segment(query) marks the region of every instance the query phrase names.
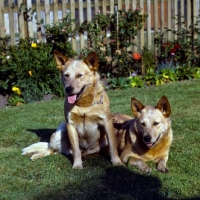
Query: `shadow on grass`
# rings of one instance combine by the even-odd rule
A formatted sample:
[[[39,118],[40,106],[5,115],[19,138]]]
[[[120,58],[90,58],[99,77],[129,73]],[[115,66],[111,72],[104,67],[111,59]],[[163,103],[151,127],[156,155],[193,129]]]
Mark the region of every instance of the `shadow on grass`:
[[[77,184],[73,183],[65,185],[61,191],[61,189],[55,190],[55,188],[52,188],[53,191],[45,191],[41,194],[34,197],[36,199],[68,199],[72,200],[75,199],[79,200],[92,199],[155,199],[166,199],[158,192],[161,187],[161,181],[157,178],[150,175],[141,175],[131,171],[124,167],[111,167],[106,169],[105,175],[98,177],[91,177],[86,180],[79,181]]]
[[[57,130],[55,129],[27,129],[27,131],[34,133],[40,138],[40,142],[49,142],[50,140],[51,135]]]

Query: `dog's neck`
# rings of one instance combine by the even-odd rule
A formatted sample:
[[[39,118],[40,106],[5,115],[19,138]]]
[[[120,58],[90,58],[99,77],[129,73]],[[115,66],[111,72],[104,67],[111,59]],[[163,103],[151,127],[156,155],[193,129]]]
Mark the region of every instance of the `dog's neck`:
[[[102,90],[103,89],[99,90],[99,87],[103,87],[97,84],[97,81],[98,83],[96,76],[95,79],[91,85],[87,86],[86,86],[85,90],[79,99],[76,101],[75,105],[79,107],[89,107],[94,105],[97,104],[103,103],[103,94],[104,94]],[[96,102],[95,99],[98,99]]]

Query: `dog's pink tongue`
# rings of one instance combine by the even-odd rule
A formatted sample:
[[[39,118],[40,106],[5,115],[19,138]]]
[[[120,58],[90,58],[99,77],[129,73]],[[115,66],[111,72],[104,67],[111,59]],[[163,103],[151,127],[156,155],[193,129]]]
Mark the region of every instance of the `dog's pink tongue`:
[[[76,100],[76,94],[74,95],[68,96],[68,101],[70,104],[74,104]]]
[[[153,143],[146,143],[146,146],[149,147],[153,146]]]

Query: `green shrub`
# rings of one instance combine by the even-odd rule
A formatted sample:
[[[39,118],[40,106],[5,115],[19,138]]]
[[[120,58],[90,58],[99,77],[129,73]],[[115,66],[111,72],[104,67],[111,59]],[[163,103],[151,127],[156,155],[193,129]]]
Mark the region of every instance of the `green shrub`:
[[[199,66],[200,62],[200,42],[198,34],[199,36],[200,29],[198,25],[199,21],[197,16],[196,20],[197,19],[195,23],[189,27],[189,31],[185,25],[185,21],[179,21],[178,17],[174,17],[177,22],[178,26],[177,30],[167,29],[162,33],[157,33],[157,35],[155,38],[155,46],[157,46],[159,51],[158,52],[158,68],[161,65],[169,63],[174,66],[181,66],[186,64],[189,66]],[[165,33],[167,32],[170,31],[174,37],[175,38],[173,41],[169,41],[165,39]],[[196,33],[197,37],[195,38],[194,36]]]
[[[75,35],[76,31],[72,28],[75,21],[74,19],[70,19],[70,14],[67,14],[67,16],[51,26],[50,24],[44,25],[46,34],[47,43],[51,45],[53,49],[58,51],[64,55],[69,57],[71,58],[75,56],[76,54],[72,48],[72,46],[69,40],[70,39],[75,38]]]
[[[20,39],[18,44],[13,46],[9,45],[6,49],[6,51],[3,56],[1,53],[2,64],[0,67],[0,87],[3,87],[10,96],[10,98],[16,98],[16,96],[24,99],[26,103],[28,102],[41,100],[45,94],[55,94],[61,96],[63,95],[63,90],[61,85],[60,76],[53,58],[52,51],[52,47],[44,42],[36,43],[30,38],[26,39]],[[19,92],[12,91],[14,86],[19,88]]]
[[[113,13],[108,12],[106,16],[100,13],[99,13],[93,18],[91,22],[86,21],[82,23],[79,29],[80,33],[87,31],[88,33],[88,47],[83,49],[80,57],[85,57],[88,52],[92,51],[96,51],[99,57],[99,69],[100,73],[105,74],[110,73],[116,77],[124,76],[124,77],[129,75],[135,71],[138,71],[140,67],[139,63],[133,59],[132,52],[126,49],[136,44],[132,41],[142,27],[147,15],[141,15],[141,9],[137,8],[136,10],[120,11]],[[107,30],[110,30],[110,34],[109,39],[107,39]]]

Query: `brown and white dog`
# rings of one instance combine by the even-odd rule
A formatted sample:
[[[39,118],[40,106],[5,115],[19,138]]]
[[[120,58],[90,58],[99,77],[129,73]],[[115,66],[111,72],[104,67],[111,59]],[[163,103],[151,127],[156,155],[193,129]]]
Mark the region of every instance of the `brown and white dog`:
[[[66,122],[60,124],[55,133],[53,133],[50,139],[50,143],[43,142],[39,142],[22,149],[22,155],[29,154],[33,154],[31,157],[32,160],[49,155],[49,154],[56,153],[73,154],[73,168],[78,169],[82,169],[82,155],[96,153],[108,146],[112,163],[115,165],[121,165],[122,163],[118,155],[114,133],[114,130],[112,122],[112,115],[110,111],[110,106],[109,99],[100,80],[100,78],[97,72],[98,66],[98,59],[96,53],[92,52],[83,60],[68,59],[68,58],[56,51],[55,50],[54,56],[57,66],[61,73],[61,77],[66,94],[64,106],[64,110]]]
[[[173,136],[172,132],[171,121],[169,117],[171,112],[170,105],[167,98],[164,95],[159,101],[156,106],[145,106],[136,99],[134,98],[131,99],[132,112],[135,117],[134,119],[126,115],[118,114],[113,115],[113,121],[118,144],[118,149],[122,162],[126,164],[130,163],[130,165],[138,167],[141,171],[146,172],[151,172],[152,169],[145,163],[148,161],[153,161],[157,163],[157,169],[162,172],[168,172],[166,165]]]

